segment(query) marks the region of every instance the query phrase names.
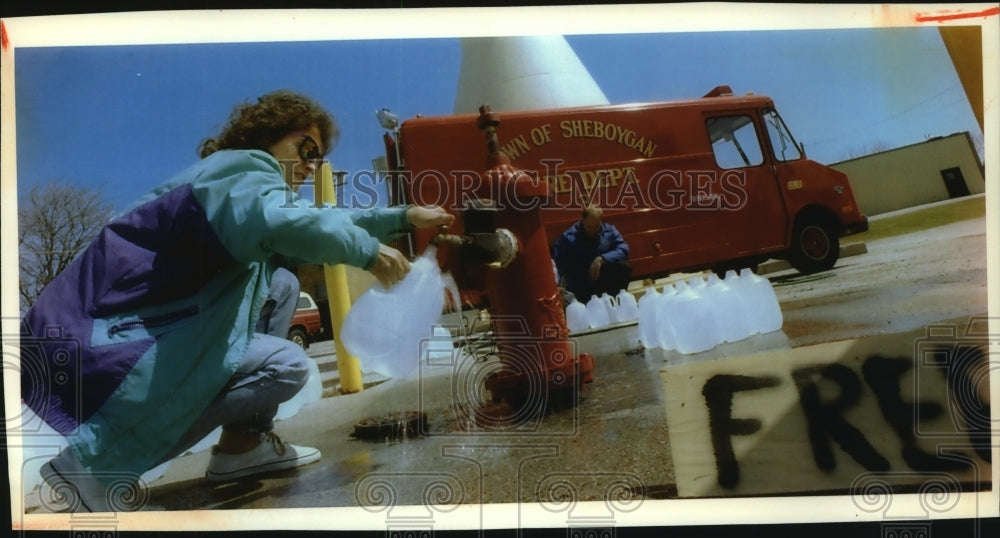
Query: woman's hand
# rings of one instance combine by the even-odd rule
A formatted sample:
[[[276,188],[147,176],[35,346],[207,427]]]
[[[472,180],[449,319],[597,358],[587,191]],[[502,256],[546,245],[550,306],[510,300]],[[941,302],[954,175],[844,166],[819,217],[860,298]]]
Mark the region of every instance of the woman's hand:
[[[454,216],[447,212],[442,208],[438,206],[413,206],[407,209],[407,220],[416,228],[430,228],[445,225],[450,225],[454,220]]]
[[[374,265],[369,270],[378,280],[384,287],[388,287],[402,280],[410,270],[410,263],[402,253],[395,249],[384,244],[380,244],[378,254]]]
[[[410,263],[402,253],[395,249],[384,244],[380,244],[378,253],[375,263],[369,271],[376,277],[383,286],[388,287],[402,280],[410,270]],[[407,209],[407,219],[415,228],[429,228],[452,224],[454,216],[446,212],[443,208],[436,206],[413,206]]]

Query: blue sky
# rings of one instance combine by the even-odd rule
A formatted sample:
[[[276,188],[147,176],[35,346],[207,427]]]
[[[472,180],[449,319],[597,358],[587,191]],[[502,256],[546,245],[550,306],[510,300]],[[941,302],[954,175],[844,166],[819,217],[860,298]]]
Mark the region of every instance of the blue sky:
[[[335,168],[353,173],[371,168],[371,160],[382,153],[381,131],[373,111],[386,106],[404,118],[452,113],[460,61],[459,38],[410,38],[311,42],[45,47],[17,48],[15,64],[17,132],[18,192],[23,193],[35,184],[56,180],[103,186],[116,208],[124,205],[196,160],[197,143],[221,128],[234,104],[278,88],[290,88],[313,96],[333,112],[342,128],[341,142],[330,156]],[[566,38],[612,104],[699,97],[716,85],[727,84],[737,93],[753,92],[771,96],[795,136],[804,143],[809,157],[825,164],[847,159],[872,146],[897,147],[964,130],[982,136],[936,27],[637,34],[573,35]]]

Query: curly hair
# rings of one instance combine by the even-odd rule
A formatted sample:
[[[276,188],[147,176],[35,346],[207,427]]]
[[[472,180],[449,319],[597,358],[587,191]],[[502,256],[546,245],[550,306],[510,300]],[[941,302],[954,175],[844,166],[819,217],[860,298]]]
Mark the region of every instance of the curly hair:
[[[256,149],[266,151],[274,144],[292,132],[303,130],[315,125],[318,129],[325,149],[324,153],[329,152],[339,139],[339,129],[332,115],[318,103],[309,97],[287,90],[279,90],[260,96],[255,104],[244,102],[234,108],[226,125],[218,137],[205,139],[199,146],[199,155],[203,158],[217,151],[225,149]]]

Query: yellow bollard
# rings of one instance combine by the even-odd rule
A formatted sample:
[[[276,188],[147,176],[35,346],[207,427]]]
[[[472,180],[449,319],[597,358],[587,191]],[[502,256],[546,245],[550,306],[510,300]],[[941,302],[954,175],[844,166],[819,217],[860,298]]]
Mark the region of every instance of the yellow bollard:
[[[341,392],[347,394],[363,391],[363,381],[359,359],[347,352],[343,345],[340,335],[342,324],[351,306],[351,302],[345,265],[341,264],[334,265],[324,264],[324,273],[330,309],[332,330],[335,344]],[[336,197],[333,182],[333,173],[330,163],[324,162],[315,174],[315,198],[317,203],[336,204]]]

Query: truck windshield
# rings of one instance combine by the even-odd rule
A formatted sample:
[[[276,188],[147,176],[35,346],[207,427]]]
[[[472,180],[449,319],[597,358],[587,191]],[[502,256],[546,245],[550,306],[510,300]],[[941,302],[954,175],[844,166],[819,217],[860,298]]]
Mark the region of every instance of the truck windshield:
[[[768,109],[764,111],[764,117],[765,123],[770,140],[775,159],[781,161],[789,161],[801,158],[801,153],[798,147],[787,128],[777,113],[775,109]]]
[[[746,115],[723,116],[706,119],[706,124],[716,161],[720,168],[727,169],[755,166],[763,162],[762,152],[752,118]]]

